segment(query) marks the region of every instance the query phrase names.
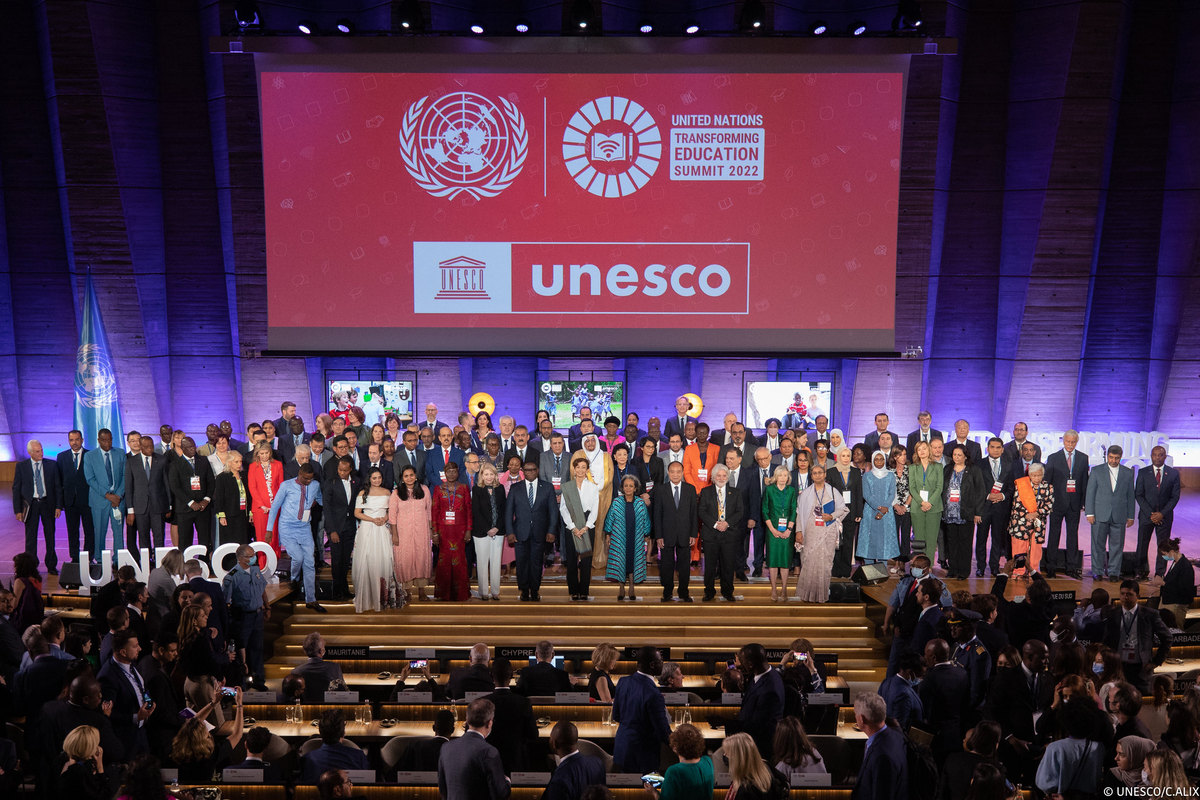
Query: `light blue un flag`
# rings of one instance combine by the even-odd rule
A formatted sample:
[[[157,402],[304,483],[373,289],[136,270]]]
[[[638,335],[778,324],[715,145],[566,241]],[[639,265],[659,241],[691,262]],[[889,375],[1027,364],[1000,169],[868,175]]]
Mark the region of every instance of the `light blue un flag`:
[[[117,382],[99,306],[90,270],[87,276],[76,364],[75,386],[74,426],[82,432],[84,447],[95,448],[99,430],[106,428],[111,431],[115,447],[124,447],[124,432],[121,420]]]

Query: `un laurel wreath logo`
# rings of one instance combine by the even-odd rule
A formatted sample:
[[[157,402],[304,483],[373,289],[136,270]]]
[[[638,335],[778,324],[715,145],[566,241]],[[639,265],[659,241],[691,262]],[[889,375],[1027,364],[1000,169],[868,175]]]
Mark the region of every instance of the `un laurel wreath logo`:
[[[86,344],[79,347],[77,353],[75,383],[75,391],[81,405],[88,408],[101,408],[112,404],[115,400],[117,387],[114,368],[106,353],[96,344]]]
[[[452,199],[462,192],[477,199],[496,196],[510,186],[522,170],[528,152],[529,136],[524,118],[514,104],[500,96],[496,102],[472,92],[458,92],[445,95],[431,102],[427,95],[411,105],[404,117],[399,135],[400,151],[408,172],[420,187],[434,196]]]

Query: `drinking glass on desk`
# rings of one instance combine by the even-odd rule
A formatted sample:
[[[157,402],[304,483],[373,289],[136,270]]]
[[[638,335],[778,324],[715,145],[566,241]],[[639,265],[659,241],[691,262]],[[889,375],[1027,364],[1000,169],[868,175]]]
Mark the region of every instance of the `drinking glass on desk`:
[[[605,705],[602,710],[602,725],[607,726],[613,725],[612,716],[612,707],[609,705]]]

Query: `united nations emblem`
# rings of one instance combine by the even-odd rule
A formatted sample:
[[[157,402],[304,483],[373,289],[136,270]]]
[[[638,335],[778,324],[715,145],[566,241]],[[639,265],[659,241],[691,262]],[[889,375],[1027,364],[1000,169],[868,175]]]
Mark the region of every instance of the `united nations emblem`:
[[[496,196],[510,185],[520,173],[527,157],[529,138],[525,120],[515,105],[501,96],[496,102],[472,92],[458,92],[445,95],[432,101],[427,95],[411,105],[404,117],[399,135],[401,155],[408,171],[420,187],[436,197],[453,198],[464,192],[477,199]]]
[[[101,408],[110,405],[116,400],[117,386],[114,368],[106,353],[96,344],[85,344],[80,346],[77,352],[75,382],[76,395],[81,405],[88,408]]]

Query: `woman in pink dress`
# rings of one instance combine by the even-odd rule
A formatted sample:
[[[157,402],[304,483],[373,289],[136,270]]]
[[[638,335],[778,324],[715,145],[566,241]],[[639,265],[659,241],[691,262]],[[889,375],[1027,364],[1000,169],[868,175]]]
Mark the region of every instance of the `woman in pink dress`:
[[[388,519],[392,537],[394,574],[397,582],[411,598],[415,594],[416,600],[426,600],[424,589],[432,575],[432,548],[431,499],[429,491],[419,483],[414,466],[406,465],[403,469],[397,487],[389,498]]]

